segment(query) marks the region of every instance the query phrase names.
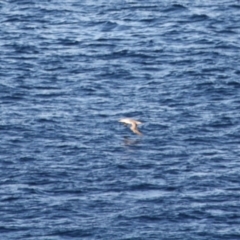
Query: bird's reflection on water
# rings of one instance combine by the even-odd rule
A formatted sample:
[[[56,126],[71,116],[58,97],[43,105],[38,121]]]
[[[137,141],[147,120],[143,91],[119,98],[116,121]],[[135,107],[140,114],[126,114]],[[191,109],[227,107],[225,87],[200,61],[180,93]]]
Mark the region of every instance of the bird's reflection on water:
[[[124,136],[123,142],[125,146],[134,146],[138,145],[141,141],[142,140],[136,139],[134,140],[129,138],[128,136]]]

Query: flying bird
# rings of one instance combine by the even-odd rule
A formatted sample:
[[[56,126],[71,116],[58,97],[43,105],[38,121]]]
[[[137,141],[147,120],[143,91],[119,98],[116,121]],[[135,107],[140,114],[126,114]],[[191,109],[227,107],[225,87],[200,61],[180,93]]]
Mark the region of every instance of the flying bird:
[[[131,125],[130,129],[136,134],[141,135],[143,134],[138,130],[137,126],[143,123],[141,122],[133,119],[127,118],[122,118],[124,119],[120,119],[119,122],[124,123],[126,125]]]

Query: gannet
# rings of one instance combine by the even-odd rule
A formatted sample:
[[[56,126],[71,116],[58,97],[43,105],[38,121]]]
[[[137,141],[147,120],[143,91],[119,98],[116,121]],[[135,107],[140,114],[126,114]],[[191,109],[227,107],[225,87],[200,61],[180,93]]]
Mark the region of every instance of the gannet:
[[[143,124],[142,123],[142,122],[134,120],[135,119],[126,118],[122,118],[124,119],[121,119],[118,121],[127,125],[131,125],[130,129],[135,133],[139,135],[142,135],[141,131],[140,133],[137,127],[137,125]]]

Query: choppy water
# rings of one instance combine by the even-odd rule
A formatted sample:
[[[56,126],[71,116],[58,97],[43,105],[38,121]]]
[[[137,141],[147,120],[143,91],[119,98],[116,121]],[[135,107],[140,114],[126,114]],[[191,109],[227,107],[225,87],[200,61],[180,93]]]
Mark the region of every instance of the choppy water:
[[[76,0],[56,1],[5,0],[0,2],[0,112],[0,233],[1,239],[105,239],[207,239],[240,239],[240,140],[239,136],[240,130],[240,3],[236,1],[139,1],[135,0],[93,1]],[[117,121],[124,117],[132,117],[145,122],[140,128],[144,135],[140,138]]]

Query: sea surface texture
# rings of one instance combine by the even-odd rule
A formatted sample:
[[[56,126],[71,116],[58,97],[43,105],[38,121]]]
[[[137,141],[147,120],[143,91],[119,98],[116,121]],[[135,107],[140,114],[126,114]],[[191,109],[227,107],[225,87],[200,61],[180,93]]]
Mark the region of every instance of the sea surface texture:
[[[68,239],[101,240],[240,240],[240,2],[233,0],[186,1],[153,0],[1,0],[0,6],[0,240],[63,240]],[[139,136],[131,132],[130,128],[118,122],[122,118],[133,118],[142,122],[139,128],[143,135]]]

